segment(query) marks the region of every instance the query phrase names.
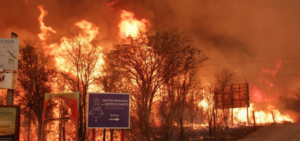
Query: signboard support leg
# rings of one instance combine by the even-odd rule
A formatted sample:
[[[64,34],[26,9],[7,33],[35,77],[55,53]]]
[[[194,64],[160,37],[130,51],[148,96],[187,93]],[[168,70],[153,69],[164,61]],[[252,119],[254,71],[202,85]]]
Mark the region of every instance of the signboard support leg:
[[[254,126],[254,130],[256,126],[255,116],[255,112],[253,110],[253,116]]]
[[[121,129],[121,141],[124,141],[124,129]]]
[[[14,97],[14,90],[12,89],[7,89],[7,105],[13,105]]]
[[[95,129],[92,129],[92,141],[95,141]]]

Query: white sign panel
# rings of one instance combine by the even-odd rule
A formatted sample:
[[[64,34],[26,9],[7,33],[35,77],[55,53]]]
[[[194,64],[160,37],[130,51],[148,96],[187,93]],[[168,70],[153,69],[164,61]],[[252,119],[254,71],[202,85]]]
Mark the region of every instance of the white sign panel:
[[[0,90],[1,88],[8,89],[16,89],[17,85],[17,72],[15,71],[3,71],[5,72],[0,71]]]
[[[15,38],[0,38],[0,69],[17,70],[18,68],[18,62],[19,44],[19,39]]]

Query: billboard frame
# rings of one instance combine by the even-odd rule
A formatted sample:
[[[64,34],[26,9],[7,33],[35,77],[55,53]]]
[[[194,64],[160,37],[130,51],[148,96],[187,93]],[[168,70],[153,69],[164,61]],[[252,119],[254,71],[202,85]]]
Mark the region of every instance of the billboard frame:
[[[106,129],[104,128],[113,129],[130,129],[130,93],[117,93],[109,92],[111,93],[99,92],[88,92],[88,96],[87,109],[87,126],[86,124],[87,129]],[[105,126],[101,127],[103,126],[95,127],[90,127],[89,124],[89,110],[90,112],[89,106],[90,98],[90,94],[105,95],[128,95],[128,126],[126,127],[110,127],[112,126],[104,127]]]
[[[249,84],[247,83],[243,83],[239,84],[236,84],[224,87],[225,88],[219,87],[214,90],[214,96],[215,108],[218,109],[222,109],[239,108],[248,107],[250,106],[249,97]],[[232,87],[238,87],[238,90],[236,90]],[[241,87],[242,85],[242,90],[244,90],[245,91],[241,91]],[[243,97],[245,98],[240,98]],[[241,95],[242,93],[242,97]],[[239,98],[236,98],[237,97]]]
[[[20,126],[20,112],[21,110],[19,106],[7,105],[0,105],[0,108],[14,108],[16,109],[16,113],[15,128],[14,137],[14,141],[19,141]]]

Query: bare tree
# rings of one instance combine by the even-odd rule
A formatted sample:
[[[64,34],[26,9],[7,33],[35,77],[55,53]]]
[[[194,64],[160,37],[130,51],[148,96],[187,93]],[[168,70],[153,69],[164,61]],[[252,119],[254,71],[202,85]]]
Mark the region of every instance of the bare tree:
[[[227,124],[228,117],[229,115],[229,111],[226,111],[225,107],[224,109],[226,99],[228,99],[224,96],[225,94],[225,89],[228,85],[228,87],[234,83],[235,82],[234,77],[234,71],[228,68],[224,68],[216,71],[214,75],[215,76],[215,90],[217,90],[216,88],[218,88],[218,89],[222,95],[222,101],[223,119],[226,124]]]
[[[129,37],[115,46],[115,50],[111,51],[112,57],[111,58],[115,64],[125,75],[138,92],[139,93],[133,93],[133,97],[137,102],[138,118],[143,140],[149,140],[152,133],[150,126],[150,116],[153,105],[153,101],[157,94],[158,89],[165,83],[175,76],[183,73],[188,68],[198,67],[199,63],[205,61],[207,58],[203,55],[201,50],[197,50],[191,45],[189,40],[180,33],[172,32],[158,32],[154,34],[143,34],[136,38]]]
[[[18,74],[19,90],[16,91],[16,95],[18,98],[20,104],[28,107],[30,111],[32,110],[38,120],[38,140],[41,140],[42,122],[42,116],[44,105],[44,94],[51,92],[52,89],[51,84],[53,83],[56,76],[56,71],[53,59],[50,55],[45,53],[42,48],[37,48],[33,46],[30,42],[25,42],[25,46],[21,48],[20,53],[19,67]]]
[[[80,105],[79,112],[80,110],[79,119],[79,140],[86,140],[86,116],[87,92],[91,84],[93,84],[96,77],[97,66],[100,60],[101,51],[99,46],[97,46],[98,42],[94,41],[88,42],[84,41],[82,38],[78,38],[75,34],[70,33],[69,40],[63,44],[65,48],[64,53],[61,54],[67,61],[69,65],[65,72],[61,72],[60,74],[65,81],[66,84],[71,91],[76,91],[80,92]]]
[[[197,66],[192,69],[187,68],[183,73],[173,77],[163,84],[161,101],[159,105],[159,112],[162,118],[162,129],[164,140],[168,141],[169,140],[175,140],[171,138],[172,133],[174,133],[173,128],[175,121],[179,121],[180,130],[179,131],[179,136],[180,140],[185,140],[184,133],[183,121],[190,117],[191,120],[193,120],[193,115],[195,112],[196,106],[198,106],[198,103],[195,103],[197,97],[198,99],[200,94],[199,91],[201,90],[197,87],[196,78],[196,74]],[[197,63],[202,63],[201,61]],[[183,114],[188,113],[190,114]]]
[[[104,58],[103,58],[105,63],[104,64],[102,67],[101,74],[96,78],[95,82],[100,88],[106,92],[123,92],[126,87],[124,77],[122,74],[111,61],[109,56],[104,56]],[[113,141],[113,139],[114,129],[110,129],[110,137],[111,141]],[[104,129],[103,132],[103,141],[105,141],[106,136],[106,129]],[[105,53],[106,55],[108,54],[106,53]]]

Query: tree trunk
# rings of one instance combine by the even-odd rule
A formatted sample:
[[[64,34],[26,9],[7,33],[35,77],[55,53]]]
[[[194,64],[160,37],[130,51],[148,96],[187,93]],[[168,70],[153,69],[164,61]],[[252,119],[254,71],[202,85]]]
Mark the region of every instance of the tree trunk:
[[[147,112],[146,115],[146,131],[145,129],[146,133],[146,141],[150,141],[150,120],[149,122],[150,118],[150,113]]]
[[[79,125],[79,130],[78,134],[79,138],[80,141],[84,141],[85,139],[85,135],[83,131],[83,127],[84,129],[83,124],[84,124],[83,121],[83,115],[82,111],[83,107],[82,109],[83,105],[81,104],[80,103],[80,107],[79,110],[80,108],[79,116],[80,120]]]
[[[38,120],[38,127],[39,125],[38,130],[38,141],[41,141],[41,136],[42,138],[41,134],[42,136],[42,126],[43,128],[42,123],[42,116],[37,116]]]
[[[86,125],[87,127],[86,123],[87,119],[85,118],[87,118],[85,114],[86,114],[86,102],[87,88],[82,88],[84,89],[83,92],[83,107],[84,105],[83,110],[83,114],[84,112],[83,116],[84,114],[83,119],[83,132],[85,138],[86,135]]]
[[[113,141],[113,139],[114,129],[110,129],[110,137],[111,141]]]
[[[103,141],[107,140],[106,139],[106,129],[104,129],[103,132]]]
[[[29,121],[28,130],[28,134],[27,141],[30,141],[30,137],[31,125],[31,108],[29,108]]]
[[[184,141],[184,138],[183,131],[184,133],[183,129],[184,131],[183,126],[183,119],[184,118],[180,117],[180,140],[183,141]]]

